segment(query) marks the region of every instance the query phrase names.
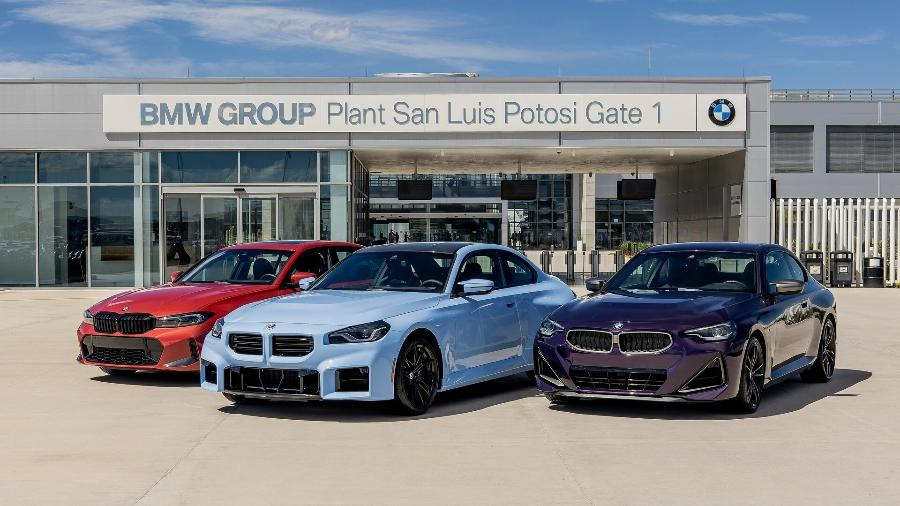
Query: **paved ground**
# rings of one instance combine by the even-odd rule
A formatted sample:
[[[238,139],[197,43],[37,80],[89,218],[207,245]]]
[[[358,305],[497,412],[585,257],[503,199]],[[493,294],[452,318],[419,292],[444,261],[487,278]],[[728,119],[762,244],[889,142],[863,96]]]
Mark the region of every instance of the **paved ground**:
[[[107,377],[94,368],[77,365],[74,331],[83,309],[109,291],[0,291],[0,308],[7,330],[0,338],[0,504],[49,503],[84,504],[260,503],[445,504],[679,504],[820,503],[847,504],[896,503],[900,490],[900,290],[839,290],[839,369],[829,385],[807,385],[793,380],[769,390],[758,414],[746,418],[725,414],[713,407],[619,402],[590,403],[576,408],[551,408],[521,376],[443,395],[428,416],[416,419],[397,418],[370,404],[281,404],[263,407],[232,407],[220,396],[200,390],[192,376],[143,375],[126,381]]]

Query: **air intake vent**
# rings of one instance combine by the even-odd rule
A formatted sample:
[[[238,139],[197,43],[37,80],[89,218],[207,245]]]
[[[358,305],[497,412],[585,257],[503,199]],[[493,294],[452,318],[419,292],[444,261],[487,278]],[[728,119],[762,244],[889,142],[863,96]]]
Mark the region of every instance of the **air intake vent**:
[[[702,370],[684,385],[679,391],[681,393],[686,393],[715,388],[724,385],[725,381],[725,372],[723,363],[721,357],[717,357],[712,361]]]
[[[666,369],[633,369],[598,367],[580,366],[571,366],[570,371],[570,376],[578,389],[614,391],[641,392],[654,393],[663,385],[667,377]]]

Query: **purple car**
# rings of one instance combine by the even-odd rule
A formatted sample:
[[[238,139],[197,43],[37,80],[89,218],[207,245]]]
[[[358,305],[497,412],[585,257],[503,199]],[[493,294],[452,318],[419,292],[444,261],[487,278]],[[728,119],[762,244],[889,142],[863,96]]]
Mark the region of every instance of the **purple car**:
[[[595,278],[587,281],[592,294],[563,305],[542,322],[534,345],[536,385],[554,404],[582,398],[632,398],[662,400],[709,401],[727,400],[735,410],[752,414],[759,406],[764,388],[798,372],[806,382],[827,382],[834,372],[836,345],[836,308],[833,294],[809,275],[800,262],[787,249],[771,244],[689,243],[653,246],[638,254],[605,284]]]

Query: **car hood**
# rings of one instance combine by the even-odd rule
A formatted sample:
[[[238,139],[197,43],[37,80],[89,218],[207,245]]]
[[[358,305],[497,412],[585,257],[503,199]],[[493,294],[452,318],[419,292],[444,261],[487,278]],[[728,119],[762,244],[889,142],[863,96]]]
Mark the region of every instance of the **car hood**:
[[[625,325],[624,329],[651,328],[670,329],[674,330],[697,327],[720,322],[731,317],[730,309],[737,305],[754,299],[756,295],[748,293],[704,292],[664,292],[657,295],[636,295],[620,293],[607,293],[578,299],[560,308],[550,317],[567,327],[586,326],[605,328],[616,322],[621,322]]]
[[[317,290],[313,290],[251,304],[238,309],[226,317],[227,323],[251,322],[349,325],[367,323],[433,307],[446,295],[441,294],[387,291]]]
[[[163,316],[184,313],[202,311],[216,304],[235,297],[240,297],[273,289],[271,285],[257,285],[212,283],[206,284],[176,283],[128,291],[112,296],[92,306],[91,311],[95,313],[102,311],[124,312],[125,307],[129,313],[147,313],[157,316]]]

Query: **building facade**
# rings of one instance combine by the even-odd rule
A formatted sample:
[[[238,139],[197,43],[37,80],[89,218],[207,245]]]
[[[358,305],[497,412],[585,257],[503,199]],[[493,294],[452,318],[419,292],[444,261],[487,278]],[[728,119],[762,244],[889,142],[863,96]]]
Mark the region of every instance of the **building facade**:
[[[503,243],[523,249],[616,249],[623,241],[668,242],[725,240],[776,241],[784,220],[776,199],[895,197],[900,189],[894,162],[894,125],[900,125],[900,102],[877,95],[862,101],[789,92],[770,93],[768,79],[612,79],[596,78],[498,79],[433,77],[427,78],[293,79],[0,80],[0,282],[0,286],[140,286],[158,283],[225,244],[274,239],[324,238],[375,242],[395,232],[401,240],[465,240]],[[656,180],[655,198],[618,200],[617,181],[635,178]],[[410,179],[431,180],[432,200],[399,200],[397,182]],[[507,180],[536,180],[535,199],[503,200],[500,187]]]

